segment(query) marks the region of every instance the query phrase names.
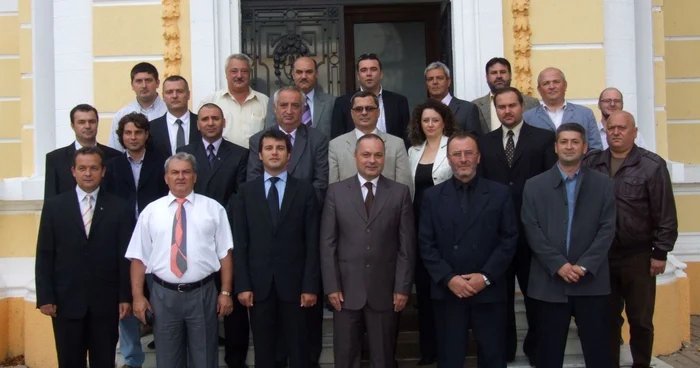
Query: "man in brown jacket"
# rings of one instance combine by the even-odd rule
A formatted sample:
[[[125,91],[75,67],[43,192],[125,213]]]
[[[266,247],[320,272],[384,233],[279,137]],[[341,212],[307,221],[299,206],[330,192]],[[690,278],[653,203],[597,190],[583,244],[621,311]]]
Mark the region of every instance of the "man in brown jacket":
[[[633,116],[626,111],[616,111],[609,116],[607,122],[607,139],[610,147],[603,151],[592,151],[584,161],[589,167],[609,175],[614,182],[614,189],[617,205],[616,233],[609,254],[611,292],[609,310],[611,321],[620,319],[620,299],[624,300],[626,312],[630,326],[630,344],[634,367],[650,367],[654,329],[652,320],[655,302],[656,281],[655,277],[665,271],[667,253],[672,250],[678,235],[678,226],[675,202],[670,178],[665,159],[636,145],[637,130]],[[619,352],[620,326],[614,322],[610,327],[609,342],[613,348],[612,367],[619,367]]]
[[[360,368],[362,337],[366,329],[368,335],[370,362],[371,367],[393,367],[398,313],[405,307],[412,285],[416,244],[411,196],[408,186],[389,180],[382,176],[385,149],[383,140],[375,134],[368,134],[358,139],[355,150],[358,175],[333,184],[329,187],[322,216],[320,240],[323,286],[334,309],[334,350],[335,366],[339,368]]]

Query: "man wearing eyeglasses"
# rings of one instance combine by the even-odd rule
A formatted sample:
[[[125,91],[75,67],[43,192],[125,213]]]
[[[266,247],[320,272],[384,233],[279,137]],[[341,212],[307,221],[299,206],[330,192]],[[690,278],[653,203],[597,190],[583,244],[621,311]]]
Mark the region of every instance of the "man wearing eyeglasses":
[[[379,111],[377,123],[377,130],[402,138],[405,143],[405,148],[410,146],[407,137],[407,126],[410,118],[409,113],[408,101],[405,96],[383,89],[381,82],[383,78],[382,64],[376,54],[362,54],[357,63],[357,78],[360,85],[360,91],[367,91],[373,93],[378,99],[378,105]],[[333,110],[333,117],[331,125],[331,140],[355,129],[353,116],[350,111],[352,106],[351,99],[357,91],[353,91],[337,98]]]
[[[354,151],[357,140],[368,134],[375,134],[382,138],[386,147],[386,157],[382,175],[390,179],[406,185],[413,191],[413,184],[407,153],[402,139],[382,131],[378,127],[378,119],[380,115],[379,98],[370,91],[360,91],[351,96],[351,114],[353,122],[353,130],[330,141],[328,154],[329,168],[329,183],[339,182],[357,174],[357,169],[354,157]]]
[[[624,106],[623,95],[617,88],[609,87],[602,91],[599,97],[598,104],[602,117],[600,122],[598,122],[597,126],[600,133],[603,149],[604,150],[608,148],[609,144],[607,140],[607,122],[610,115],[614,112],[623,110]],[[637,136],[634,143],[639,147],[647,149],[647,147],[641,133],[637,131]]]

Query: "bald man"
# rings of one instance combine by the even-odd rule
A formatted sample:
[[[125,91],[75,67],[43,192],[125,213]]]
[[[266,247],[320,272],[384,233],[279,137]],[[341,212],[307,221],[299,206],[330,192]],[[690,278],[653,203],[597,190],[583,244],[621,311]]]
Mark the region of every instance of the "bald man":
[[[602,91],[599,97],[598,106],[602,116],[601,121],[597,123],[597,128],[600,133],[603,149],[607,149],[609,146],[607,139],[607,120],[612,113],[618,111],[622,111],[624,107],[624,102],[622,93],[617,88],[609,87]],[[634,143],[639,147],[647,149],[646,143],[640,132],[637,132],[637,136]]]
[[[538,84],[537,89],[542,99],[541,105],[535,108],[526,111],[523,115],[524,120],[529,124],[536,127],[549,130],[553,132],[563,123],[576,123],[583,126],[586,131],[586,137],[589,150],[603,148],[595,117],[589,108],[566,101],[567,82],[564,73],[557,68],[549,67],[540,72],[538,76]]]

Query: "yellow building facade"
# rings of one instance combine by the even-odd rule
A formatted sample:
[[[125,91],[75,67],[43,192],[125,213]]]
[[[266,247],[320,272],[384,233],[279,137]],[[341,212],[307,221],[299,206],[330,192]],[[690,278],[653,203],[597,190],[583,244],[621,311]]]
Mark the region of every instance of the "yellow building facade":
[[[0,359],[24,354],[29,368],[57,367],[50,319],[35,310],[34,261],[37,231],[42,202],[45,153],[73,141],[68,112],[75,104],[92,103],[101,114],[98,141],[106,143],[114,112],[135,98],[129,84],[129,69],[140,60],[153,63],[163,75],[181,74],[190,82],[195,107],[203,97],[224,86],[223,67],[225,56],[243,49],[241,1],[195,0],[67,0],[0,0],[0,149],[0,222]],[[700,105],[695,101],[700,94],[700,21],[700,0],[455,0],[451,1],[451,44],[455,96],[469,100],[487,94],[483,65],[493,56],[504,56],[512,62],[515,86],[536,97],[536,74],[545,67],[556,66],[565,72],[568,82],[567,100],[589,106],[597,113],[597,99],[601,90],[612,85],[625,94],[625,109],[633,113],[650,148],[668,160],[676,194],[680,236],[664,274],[658,277],[654,354],[670,354],[690,338],[690,314],[700,314],[700,145],[695,142],[700,133]],[[415,4],[419,1],[385,1],[394,4]],[[378,3],[360,0],[360,4]]]

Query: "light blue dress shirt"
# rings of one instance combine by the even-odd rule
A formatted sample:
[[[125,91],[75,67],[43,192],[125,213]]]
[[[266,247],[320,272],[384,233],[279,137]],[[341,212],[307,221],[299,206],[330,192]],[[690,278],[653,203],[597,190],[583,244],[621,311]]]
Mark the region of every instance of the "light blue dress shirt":
[[[571,236],[571,230],[573,217],[574,213],[576,193],[578,181],[580,171],[580,167],[571,179],[561,168],[557,162],[557,167],[562,175],[562,179],[565,185],[567,198],[568,215],[567,230],[567,254],[569,249]]]
[[[278,192],[279,201],[280,209],[282,204],[288,174],[286,171],[277,176],[280,179],[275,185]],[[264,179],[265,191],[266,199],[272,184],[269,179],[273,176],[265,172],[264,175]]]

